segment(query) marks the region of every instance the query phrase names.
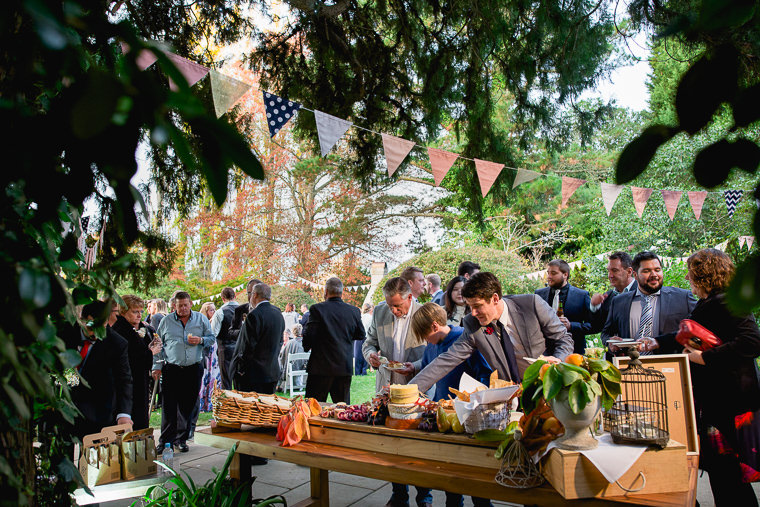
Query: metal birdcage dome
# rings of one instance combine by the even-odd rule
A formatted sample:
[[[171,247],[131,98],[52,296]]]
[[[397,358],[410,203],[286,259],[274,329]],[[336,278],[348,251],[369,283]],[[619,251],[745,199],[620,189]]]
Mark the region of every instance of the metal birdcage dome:
[[[618,444],[641,444],[656,445],[663,449],[669,441],[669,432],[665,383],[665,376],[660,372],[652,368],[644,368],[639,358],[638,350],[632,349],[628,353],[630,360],[627,367],[621,370],[621,395],[608,413],[610,427],[609,430],[614,442]]]

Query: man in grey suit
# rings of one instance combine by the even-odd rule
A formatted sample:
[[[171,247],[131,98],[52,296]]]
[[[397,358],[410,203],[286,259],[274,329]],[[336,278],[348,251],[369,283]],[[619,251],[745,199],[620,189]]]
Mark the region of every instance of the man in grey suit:
[[[665,335],[675,335],[682,320],[690,315],[697,302],[689,290],[673,287],[663,286],[663,274],[661,262],[657,255],[649,251],[642,251],[635,256],[632,263],[633,272],[638,285],[636,289],[616,296],[611,302],[607,319],[601,334],[602,341],[606,346],[609,339],[624,340],[641,339],[648,342],[653,338],[658,340]],[[609,346],[611,352],[617,352],[617,347]],[[644,347],[642,354],[652,353]]]
[[[473,275],[463,286],[462,293],[472,312],[462,320],[464,332],[461,338],[420,372],[409,382],[417,384],[423,393],[455,367],[469,358],[474,351],[479,351],[493,370],[498,370],[500,378],[520,382],[529,364],[524,358],[536,358],[540,355],[548,356],[550,361],[558,362],[573,352],[573,341],[566,328],[559,320],[556,314],[544,300],[535,294],[517,295],[502,297],[501,285],[494,274],[487,272],[480,272]]]

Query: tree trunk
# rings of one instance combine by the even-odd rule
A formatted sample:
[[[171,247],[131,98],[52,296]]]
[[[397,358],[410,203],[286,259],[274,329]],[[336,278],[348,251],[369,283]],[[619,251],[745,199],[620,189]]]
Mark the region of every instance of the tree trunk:
[[[20,486],[11,483],[5,475],[0,474],[0,505],[36,505],[35,490],[35,484],[36,466],[33,452],[32,429],[31,420],[22,422],[22,428],[12,429],[5,420],[0,428],[0,457],[4,458],[15,473],[15,480],[19,481]],[[26,503],[19,497],[20,491],[27,491]]]

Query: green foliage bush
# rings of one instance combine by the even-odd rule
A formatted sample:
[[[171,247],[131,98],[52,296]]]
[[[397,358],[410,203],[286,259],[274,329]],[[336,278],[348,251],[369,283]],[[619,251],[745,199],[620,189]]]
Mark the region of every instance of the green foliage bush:
[[[272,287],[272,296],[271,303],[282,311],[285,311],[286,303],[294,303],[296,312],[300,313],[300,308],[301,304],[306,304],[308,307],[317,302],[307,293],[302,290],[280,285],[276,285]]]

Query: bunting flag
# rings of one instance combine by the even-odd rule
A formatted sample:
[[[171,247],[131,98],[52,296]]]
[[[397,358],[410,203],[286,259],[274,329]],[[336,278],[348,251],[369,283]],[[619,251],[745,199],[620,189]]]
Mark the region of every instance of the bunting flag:
[[[268,126],[270,134],[270,138],[275,136],[279,131],[294,115],[302,106],[300,103],[284,99],[268,92],[264,91],[263,95]]]
[[[749,251],[752,247],[755,239],[755,236],[747,236],[746,239],[747,248]]]
[[[739,236],[738,241],[739,239],[739,246],[740,250],[742,249],[746,241],[747,236]]]
[[[492,162],[476,159],[474,159],[476,169],[481,189],[482,195],[484,198],[499,175],[504,165]]]
[[[726,252],[725,251],[728,245],[729,240],[727,240],[715,246],[716,249]]]
[[[743,194],[743,190],[727,190],[723,192],[726,205],[728,213],[730,219],[733,215]]]
[[[384,152],[387,164],[388,176],[392,176],[409,153],[415,145],[414,141],[409,141],[401,138],[385,134],[381,134],[382,138]]]
[[[516,188],[519,185],[533,180],[542,175],[542,173],[530,170],[522,169],[517,169],[517,173],[514,180],[513,184],[512,189]]]
[[[213,69],[210,69],[209,73],[214,106],[216,114],[218,118],[227,112],[251,87],[246,83],[231,77],[224,75]]]
[[[314,111],[316,119],[317,128],[322,157],[326,156],[338,141],[353,124],[348,121],[328,114],[317,110]]]
[[[605,183],[600,183],[602,196],[604,205],[608,216],[611,214],[611,211],[619,195],[625,186],[620,185]]]
[[[169,52],[165,52],[166,56],[170,59],[185,78],[189,87],[191,87],[208,74],[210,69],[185,58]],[[179,88],[169,77],[169,85],[171,90],[176,92]]]
[[[679,204],[682,193],[681,191],[661,190],[666,209],[669,217],[671,221],[673,220]]]
[[[568,201],[575,191],[587,181],[585,180],[562,176],[562,200],[561,207],[565,207]]]
[[[459,156],[457,154],[435,148],[428,148],[428,153],[433,174],[436,186],[439,186],[447,173],[453,165]]]
[[[696,219],[699,221],[703,207],[703,204],[705,200],[707,195],[707,191],[688,191],[687,194],[692,208]]]
[[[157,57],[154,52],[144,49],[137,54],[135,61],[138,67],[142,72],[149,67],[157,61]],[[131,49],[129,45],[124,42],[120,42],[123,55],[124,54],[127,54]]]
[[[633,199],[634,206],[638,214],[639,218],[641,218],[645,207],[649,198],[654,190],[647,188],[631,187]]]

